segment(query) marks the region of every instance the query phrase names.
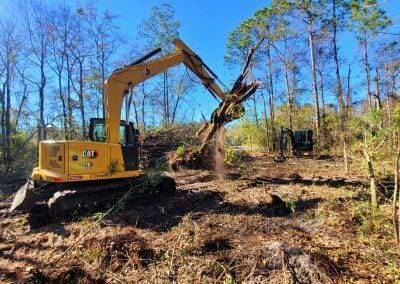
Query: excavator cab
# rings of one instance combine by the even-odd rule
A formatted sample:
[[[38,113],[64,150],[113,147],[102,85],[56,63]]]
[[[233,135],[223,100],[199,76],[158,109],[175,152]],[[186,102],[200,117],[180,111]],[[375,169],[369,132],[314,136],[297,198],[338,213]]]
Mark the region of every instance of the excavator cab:
[[[121,119],[119,129],[119,140],[120,144],[125,167],[126,171],[137,170],[139,167],[139,139],[140,135],[138,129],[135,128],[132,122],[127,123]],[[90,141],[97,142],[106,142],[105,120],[101,118],[91,118],[89,128],[89,137]]]

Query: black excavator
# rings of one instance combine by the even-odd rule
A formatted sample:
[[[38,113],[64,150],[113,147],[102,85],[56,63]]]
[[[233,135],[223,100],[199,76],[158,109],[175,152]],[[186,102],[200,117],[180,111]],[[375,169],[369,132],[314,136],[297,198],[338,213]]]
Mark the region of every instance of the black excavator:
[[[288,128],[281,127],[280,131],[279,144],[279,157],[275,159],[278,162],[284,162],[285,160],[284,152],[290,148],[293,156],[298,156],[307,154],[309,156],[312,152],[314,147],[313,136],[313,131],[308,129],[304,130],[300,130],[294,131]]]

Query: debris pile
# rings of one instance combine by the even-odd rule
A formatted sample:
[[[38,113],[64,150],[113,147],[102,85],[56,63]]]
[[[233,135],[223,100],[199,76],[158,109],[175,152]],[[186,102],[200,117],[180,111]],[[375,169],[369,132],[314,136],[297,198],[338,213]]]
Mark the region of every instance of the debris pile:
[[[199,139],[195,135],[198,125],[192,124],[194,125],[188,125],[185,127],[175,127],[165,130],[161,130],[148,133],[142,137],[140,158],[141,168],[145,169],[151,167],[155,167],[159,163],[165,161],[169,152],[175,152],[178,146],[182,146],[184,149],[188,147],[187,145],[197,145],[200,143]]]

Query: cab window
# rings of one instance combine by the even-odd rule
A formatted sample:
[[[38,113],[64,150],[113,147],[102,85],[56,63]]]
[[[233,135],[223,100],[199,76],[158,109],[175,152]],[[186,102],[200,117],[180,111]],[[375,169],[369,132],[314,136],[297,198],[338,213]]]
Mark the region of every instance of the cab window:
[[[91,118],[90,121],[89,137],[91,141],[98,142],[106,142],[105,125],[104,119],[96,118]],[[119,143],[123,145],[127,144],[126,143],[126,133],[125,128],[129,126],[129,130],[128,132],[130,137],[129,138],[130,144],[136,144],[138,143],[138,139],[139,133],[137,129],[135,129],[133,123],[130,122],[128,126],[125,125],[125,121],[120,120],[119,133]]]
[[[119,140],[120,144],[126,144],[125,131],[125,125],[123,125],[121,124],[119,128]]]

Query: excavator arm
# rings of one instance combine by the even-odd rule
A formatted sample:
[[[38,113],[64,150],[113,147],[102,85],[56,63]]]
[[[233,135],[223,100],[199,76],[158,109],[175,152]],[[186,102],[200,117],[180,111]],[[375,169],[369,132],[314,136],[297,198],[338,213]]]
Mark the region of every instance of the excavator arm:
[[[175,51],[172,53],[155,60],[144,62],[149,56],[144,57],[144,59],[137,62],[116,70],[105,82],[105,120],[106,142],[111,143],[119,143],[119,129],[122,103],[125,96],[134,86],[167,70],[182,63],[198,77],[206,88],[214,97],[218,97],[222,100],[226,100],[226,94],[218,85],[215,81],[217,77],[201,59],[198,55],[193,52],[190,48],[179,39],[174,39]],[[154,53],[149,54],[154,56]]]

